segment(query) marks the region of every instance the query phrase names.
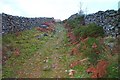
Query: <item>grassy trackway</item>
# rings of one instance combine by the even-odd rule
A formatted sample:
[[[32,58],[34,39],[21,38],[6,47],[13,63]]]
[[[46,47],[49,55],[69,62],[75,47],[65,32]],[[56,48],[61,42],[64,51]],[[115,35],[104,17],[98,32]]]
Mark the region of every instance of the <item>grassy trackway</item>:
[[[42,35],[46,33],[47,32],[41,32],[33,28],[34,29],[24,31],[20,34],[22,35],[17,36],[14,34],[8,34],[2,37],[3,45],[3,52],[9,56],[9,54],[12,54],[9,59],[5,62],[6,64],[2,66],[2,78],[70,78],[69,74],[71,69],[70,68],[70,64],[79,60],[82,60],[89,57],[84,55],[84,51],[86,51],[89,53],[91,49],[88,48],[88,50],[84,50],[82,46],[83,46],[83,43],[81,41],[79,51],[76,55],[70,55],[71,51],[76,47],[75,45],[67,46],[70,44],[66,34],[67,34],[67,30],[64,28],[63,24],[56,24],[55,26],[56,32],[49,32],[47,37]],[[109,67],[109,71],[108,74],[110,74],[109,77],[115,76],[113,75],[114,73],[116,77],[117,75],[118,77],[117,72],[117,64],[119,64],[115,61],[119,60],[118,59],[117,55],[113,56],[109,56],[109,50],[105,49],[105,54],[101,54],[100,59],[106,58],[104,59],[108,60],[112,65]],[[87,60],[86,62],[82,62],[78,65],[73,67],[72,69],[75,70],[75,73],[73,77],[78,78],[90,78],[90,75],[92,74],[88,74],[86,71],[88,68],[90,64],[91,63]],[[18,57],[15,53],[15,49],[18,49],[20,54]],[[116,63],[113,63],[114,60]],[[94,55],[93,56],[94,58]]]
[[[62,62],[63,59],[62,58],[66,56],[67,52],[64,45],[64,39],[66,36],[65,28],[62,26],[64,25],[58,24],[56,26],[56,33],[52,35],[54,36],[50,38],[49,39],[44,45],[42,45],[41,49],[38,50],[30,59],[26,60],[27,61],[23,64],[22,68],[18,71],[18,77],[23,77],[38,78],[51,78],[62,77],[66,77],[67,75],[67,73],[65,73],[65,69],[67,69],[68,63],[69,62],[65,61]],[[48,58],[48,62],[44,62],[44,61],[47,57]]]
[[[56,24],[55,26],[56,32],[49,33],[48,36],[43,37],[43,38],[38,40],[38,39],[34,36],[43,34],[43,32],[36,31],[35,29],[26,31],[22,33],[22,36],[17,37],[17,38],[13,36],[12,38],[11,35],[5,36],[4,41],[4,45],[11,45],[12,48],[16,47],[20,49],[20,56],[18,56],[12,55],[11,57],[6,63],[3,67],[3,77],[8,78],[46,78],[69,78],[69,72],[65,72],[67,69],[67,71],[71,69],[70,68],[69,66],[71,62],[78,60],[81,60],[86,57],[82,57],[81,54],[81,52],[79,55],[75,56],[71,56],[70,54],[71,50],[74,46],[75,45],[67,46],[67,44],[69,44],[67,36],[67,31],[64,27],[63,24]],[[85,78],[90,76],[84,71],[88,68],[87,63],[83,63],[83,64],[77,66],[72,69],[76,71],[76,72],[74,76],[76,78]],[[5,43],[9,41],[11,42],[7,43]]]

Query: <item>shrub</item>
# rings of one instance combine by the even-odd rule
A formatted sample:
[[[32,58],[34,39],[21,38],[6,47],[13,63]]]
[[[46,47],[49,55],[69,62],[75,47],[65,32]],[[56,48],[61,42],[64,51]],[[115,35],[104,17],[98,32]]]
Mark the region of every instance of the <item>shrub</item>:
[[[84,23],[84,16],[77,16],[75,19],[69,20],[67,22],[70,26],[70,27],[74,29],[74,28],[78,27],[82,24]]]
[[[83,37],[87,36],[87,26],[80,26],[82,27],[77,27],[74,29],[74,33],[76,36],[80,36]]]
[[[74,29],[74,33],[76,36],[87,37],[93,37],[104,36],[104,32],[103,28],[94,24],[88,24],[90,25],[77,27]]]
[[[69,24],[71,28],[75,28],[77,25],[78,27],[79,21],[75,20],[69,20],[68,23]]]
[[[89,24],[87,29],[87,33],[89,33],[88,36],[93,37],[104,36],[104,31],[102,27],[98,26],[95,24]]]
[[[81,50],[84,56],[89,58],[89,62],[92,64],[96,64],[98,62],[96,61],[100,59],[100,56],[102,52],[102,47],[99,42],[99,40],[95,38],[89,37],[87,41],[83,43],[82,41],[81,43],[80,52]],[[96,47],[93,47],[93,45],[96,45]],[[85,49],[84,47],[85,45]]]

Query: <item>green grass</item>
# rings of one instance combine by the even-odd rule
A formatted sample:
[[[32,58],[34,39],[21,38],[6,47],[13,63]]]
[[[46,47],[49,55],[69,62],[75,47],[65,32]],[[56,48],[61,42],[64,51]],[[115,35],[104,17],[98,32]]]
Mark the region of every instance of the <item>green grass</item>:
[[[88,35],[84,29],[86,27],[83,27],[79,29],[75,28],[76,30],[76,36],[80,31],[80,37],[81,35],[81,34],[86,35],[88,38],[89,39],[85,42],[80,42],[79,55],[75,55],[71,56],[70,54],[71,50],[77,45],[73,45],[69,46],[67,45],[71,43],[68,42],[67,34],[67,30],[62,26],[64,25],[57,24],[56,27],[56,32],[55,34],[51,33],[50,32],[48,36],[37,39],[36,36],[43,34],[44,34],[44,32],[36,31],[35,29],[23,31],[20,36],[16,37],[16,35],[12,34],[4,35],[2,41],[3,39],[3,49],[6,48],[4,51],[6,53],[10,51],[12,53],[14,53],[14,49],[17,48],[19,48],[20,52],[20,56],[16,56],[13,54],[9,56],[11,56],[7,61],[5,65],[3,65],[3,78],[21,78],[21,76],[22,75],[22,77],[30,77],[29,75],[23,74],[20,75],[17,73],[21,71],[30,73],[30,72],[37,73],[37,77],[40,78],[51,78],[49,77],[55,78],[58,76],[60,76],[62,78],[69,78],[70,76],[64,71],[66,70],[70,70],[70,66],[69,66],[71,62],[84,59],[84,58],[88,58],[88,60],[79,65],[78,65],[73,68],[76,72],[74,76],[76,78],[90,78],[91,75],[86,73],[86,71],[90,64],[91,65],[96,65],[98,60],[99,60],[103,59],[108,61],[109,63],[109,65],[107,69],[107,73],[106,77],[112,78],[113,77],[118,77],[117,72],[118,74],[118,69],[117,56],[115,55],[111,57],[110,56],[109,49],[105,50],[105,44],[100,44],[101,34],[97,37]],[[44,71],[42,70],[45,65],[51,66],[53,64],[57,63],[58,67],[57,69],[51,69],[47,71]],[[96,54],[96,53],[92,47],[93,43],[96,43],[97,47],[96,50],[100,52],[100,54]],[[50,58],[49,59],[47,63],[45,63],[43,62],[46,57]],[[34,71],[33,68],[36,69],[40,69],[36,72]],[[83,46],[86,46],[86,48],[84,51]],[[92,31],[96,30],[96,28],[93,28]],[[30,63],[32,63],[35,65],[30,65]],[[90,30],[88,31],[91,31],[91,28]],[[96,32],[91,33],[92,34]],[[34,77],[34,75],[31,76]]]
[[[10,47],[6,49],[8,50],[9,52],[10,48],[14,50],[16,48],[18,48],[20,51],[20,56],[15,56],[14,54],[10,55],[12,57],[8,60],[7,61],[5,65],[3,65],[3,77],[15,77],[16,73],[15,72],[22,67],[19,66],[22,65],[24,62],[25,64],[25,61],[33,56],[37,50],[41,48],[41,45],[45,44],[45,43],[48,39],[50,37],[43,37],[43,38],[39,40],[33,35],[38,35],[43,34],[43,32],[37,31],[34,29],[31,30],[27,30],[22,32],[20,36],[17,37],[15,34],[10,34],[4,35],[2,39],[3,41],[3,48],[5,48],[8,44],[9,46]],[[14,53],[14,51],[11,52]],[[6,50],[5,52],[7,52]]]
[[[79,66],[75,66],[74,69],[75,71],[76,69],[76,74],[74,75],[76,79],[77,78],[89,78],[90,76],[90,74],[89,74],[85,71],[88,67],[85,65],[77,65]]]
[[[111,63],[108,67],[107,70],[108,73],[107,74],[108,76],[106,77],[111,78],[119,78],[119,70],[118,63],[116,62]]]
[[[69,46],[67,47],[63,44],[67,44],[66,31],[61,25],[57,25],[57,30],[56,34],[51,33],[47,36],[40,39],[37,39],[35,36],[43,34],[43,32],[36,31],[35,29],[29,30],[22,32],[21,36],[16,37],[14,34],[6,35],[3,38],[3,42],[5,48],[7,44],[11,48],[19,48],[20,50],[20,56],[16,56],[13,54],[10,56],[12,57],[8,59],[6,63],[3,67],[3,78],[6,77],[4,78],[21,77],[18,74],[19,71],[25,71],[27,68],[25,70],[24,67],[28,66],[28,67],[28,69],[33,67],[27,65],[30,63],[29,60],[29,59],[33,61],[31,63],[35,64],[37,62],[38,65],[42,65],[47,64],[42,61],[47,57],[49,57],[49,61],[46,63],[50,66],[54,63],[56,63],[57,60],[54,60],[54,57],[60,57],[65,54],[66,58],[68,58],[67,55],[68,49],[69,51]],[[38,76],[45,78],[47,78],[51,76],[55,77],[55,75],[58,75],[50,70],[50,72],[46,72],[41,70],[42,74]],[[64,70],[67,68],[68,64],[68,62],[64,61],[63,62],[61,61],[59,65],[63,66],[62,67],[63,72],[59,74],[60,75],[65,77],[66,75],[67,74],[63,74]],[[36,67],[41,67],[42,70],[42,66],[38,66],[36,65]],[[58,70],[59,73],[62,70]],[[8,51],[11,49],[7,48]],[[36,61],[39,59],[40,62]],[[25,64],[26,66],[22,65]],[[58,47],[58,49],[55,48]],[[5,43],[8,42],[10,43]],[[62,58],[61,60],[63,60]],[[31,71],[33,71],[32,69]]]
[[[115,56],[108,57],[109,66],[107,68],[107,77],[110,78],[119,78],[119,71],[120,73],[119,66],[119,61],[118,63],[119,56],[117,55],[113,55]]]
[[[101,59],[99,58],[99,54],[97,54],[92,47],[93,44],[95,43],[97,46],[96,50],[95,48],[96,51],[100,51],[100,55],[102,51],[102,46],[100,44],[98,39],[90,37],[87,38],[89,39],[85,42],[81,42],[80,45],[81,45],[79,49],[80,51],[80,53],[81,51],[84,57],[88,57],[90,62],[92,63],[90,64],[96,64],[97,62],[97,60]],[[83,49],[84,46],[86,46],[86,49]]]

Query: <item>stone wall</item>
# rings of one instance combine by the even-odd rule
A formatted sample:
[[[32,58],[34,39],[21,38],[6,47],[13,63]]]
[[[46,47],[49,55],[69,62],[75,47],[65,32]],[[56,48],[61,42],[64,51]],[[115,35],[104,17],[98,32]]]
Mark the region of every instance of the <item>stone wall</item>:
[[[120,34],[120,21],[119,23],[120,13],[119,15],[118,11],[112,10],[109,10],[105,11],[100,11],[96,13],[87,15],[86,17],[85,15],[85,24],[95,23],[96,24],[100,26],[102,26],[105,31],[106,35],[109,35],[116,36]]]
[[[110,35],[115,36],[120,35],[120,11],[119,13],[120,9],[119,11],[112,10],[109,10],[105,11],[99,11],[95,13],[86,15],[84,15],[84,22],[86,25],[92,23],[94,23],[98,25],[99,26],[103,27],[104,30],[106,35]],[[79,16],[81,16],[77,14],[77,13],[73,15],[72,15],[67,19],[69,20],[73,20]]]
[[[33,27],[37,27],[41,25],[41,24],[45,22],[49,22],[54,21],[54,18],[38,17],[40,18],[30,18],[24,17],[14,16],[3,13],[2,14],[2,34],[11,33],[16,33],[14,32],[22,31],[27,29],[31,29]]]
[[[2,14],[0,14],[0,33],[3,33],[2,32]],[[0,35],[1,37],[1,34]]]

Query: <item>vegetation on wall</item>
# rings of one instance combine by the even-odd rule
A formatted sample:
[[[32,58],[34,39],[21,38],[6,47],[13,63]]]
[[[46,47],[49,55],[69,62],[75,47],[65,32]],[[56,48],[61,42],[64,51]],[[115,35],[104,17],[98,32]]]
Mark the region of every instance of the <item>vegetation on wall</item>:
[[[84,22],[84,17],[80,16],[78,17],[80,18],[76,18],[71,20],[67,20],[66,25],[68,29],[72,29],[68,31],[70,31],[74,33],[74,36],[78,37],[77,38],[76,42],[78,41],[80,42],[75,45],[78,47],[80,47],[73,50],[76,50],[76,52],[78,48],[78,52],[83,58],[86,58],[87,57],[89,62],[87,63],[88,67],[87,72],[90,73],[88,72],[92,73],[91,76],[91,78],[101,78],[105,77],[112,78],[118,78],[118,60],[116,59],[118,59],[117,55],[118,57],[118,52],[114,53],[112,51],[111,50],[107,44],[106,46],[106,42],[108,43],[112,43],[116,41],[116,40],[112,38],[108,38],[107,40],[105,39],[106,37],[104,34],[104,32],[103,27],[99,26],[97,26],[97,25],[93,23],[86,25],[81,24],[79,23]],[[115,54],[113,55],[111,55],[111,52],[112,52],[112,54]],[[79,70],[80,68],[78,67],[77,69]],[[80,75],[76,76],[77,77]]]

